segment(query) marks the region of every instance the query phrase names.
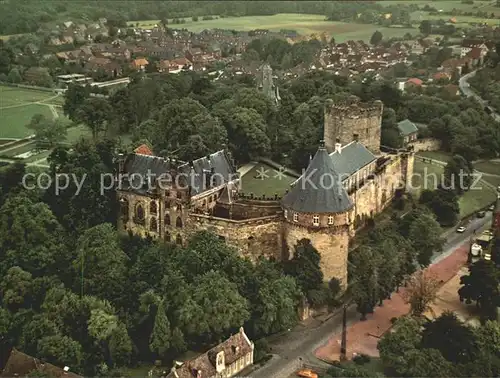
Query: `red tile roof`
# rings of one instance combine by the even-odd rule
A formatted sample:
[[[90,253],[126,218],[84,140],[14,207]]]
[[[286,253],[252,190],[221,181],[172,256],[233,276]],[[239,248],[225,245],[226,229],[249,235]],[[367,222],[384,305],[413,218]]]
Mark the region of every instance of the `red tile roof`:
[[[147,145],[143,144],[142,144],[134,150],[134,153],[138,154],[145,155],[153,156],[153,152],[151,150]]]
[[[407,80],[407,83],[416,85],[421,86],[423,83],[423,81],[417,78],[412,78]]]

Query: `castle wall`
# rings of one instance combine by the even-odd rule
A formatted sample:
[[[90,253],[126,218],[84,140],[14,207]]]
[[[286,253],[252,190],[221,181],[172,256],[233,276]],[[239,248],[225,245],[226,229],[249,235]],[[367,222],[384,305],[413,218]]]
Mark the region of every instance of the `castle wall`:
[[[327,102],[325,107],[324,126],[324,138],[326,147],[330,153],[335,149],[335,144],[339,138],[341,145],[348,144],[356,138],[371,151],[376,154],[380,153],[381,131],[381,126],[383,107],[382,102],[378,101],[371,103],[362,103],[354,99],[351,99],[344,103],[334,105],[332,101]]]
[[[282,220],[281,216],[271,216],[258,218],[245,221],[238,221],[218,218],[196,214],[189,214],[189,220],[186,227],[186,233],[193,233],[204,230],[210,231],[225,239],[228,244],[236,247],[239,251],[241,256],[249,258],[252,261],[256,261],[259,257],[272,258],[278,260],[282,260]]]
[[[238,200],[238,202],[228,206],[228,212],[230,209],[232,219],[239,220],[263,217],[277,215],[282,214],[282,209],[279,201],[270,201],[242,200]]]
[[[410,143],[409,142],[409,146],[413,147],[414,152],[425,151],[436,151],[440,149],[442,144],[439,140],[432,138],[425,138],[423,139],[418,139]]]
[[[355,205],[354,214],[354,223],[355,229],[363,226],[366,220],[373,217],[384,210],[391,202],[395,194],[397,189],[405,188],[409,183],[413,170],[414,158],[414,154],[400,154],[398,155],[392,155],[390,161],[378,171],[374,178],[367,181],[355,191],[350,194],[351,199]]]

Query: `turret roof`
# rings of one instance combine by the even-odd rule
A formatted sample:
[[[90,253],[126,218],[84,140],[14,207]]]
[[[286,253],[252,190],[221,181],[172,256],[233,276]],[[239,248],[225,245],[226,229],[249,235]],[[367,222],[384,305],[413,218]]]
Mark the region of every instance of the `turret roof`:
[[[341,178],[336,171],[332,159],[328,154],[323,141],[315,155],[309,164],[305,172],[288,194],[283,198],[282,202],[283,206],[297,212],[314,213],[341,213],[352,209],[353,204],[342,184]]]

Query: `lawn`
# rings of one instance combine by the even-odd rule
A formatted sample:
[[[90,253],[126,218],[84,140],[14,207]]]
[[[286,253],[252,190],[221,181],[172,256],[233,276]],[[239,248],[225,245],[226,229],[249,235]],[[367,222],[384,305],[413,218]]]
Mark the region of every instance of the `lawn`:
[[[442,182],[444,168],[438,165],[426,163],[415,159],[414,170],[414,174],[412,180],[412,191],[418,196],[423,189],[433,189]],[[459,200],[460,210],[460,217],[465,217],[492,203],[496,197],[495,191],[490,187],[480,182],[478,185],[481,189],[471,190],[463,194]],[[489,179],[487,181],[494,185]]]
[[[60,96],[56,97],[57,95],[52,92],[48,92],[29,89],[13,87],[0,86],[0,109],[5,108],[22,105],[27,103],[47,101],[47,103],[56,104],[60,105],[59,100]],[[55,98],[52,100],[46,101],[51,98]]]
[[[500,161],[495,161],[497,162],[491,161],[482,161],[474,164],[474,168],[479,171],[482,172],[489,174],[498,175],[500,176]]]
[[[13,158],[17,156],[28,152],[34,149],[36,143],[32,142],[10,149],[5,150],[7,151],[0,153],[4,156]]]
[[[9,109],[0,109],[0,138],[23,138],[33,134],[33,131],[26,128],[34,115],[41,114],[49,118],[53,116],[48,106],[37,104],[31,104],[26,106],[7,108]]]
[[[296,178],[291,176],[286,176],[281,179],[275,177],[276,171],[270,166],[259,163],[242,177],[241,182],[242,192],[249,196],[252,192],[256,196],[261,197],[259,196],[265,195],[268,197],[272,197],[276,194],[283,196],[286,190],[290,188],[290,184],[296,180]],[[258,176],[258,172],[263,168],[269,177],[262,179]]]
[[[83,125],[80,125],[75,127],[71,127],[67,129],[67,134],[66,143],[70,143],[71,144],[78,141],[82,138],[90,138],[91,134],[89,129]]]
[[[328,35],[335,36],[336,41],[340,42],[351,39],[360,40],[369,40],[374,31],[379,30],[386,38],[398,36],[402,36],[406,33],[418,34],[418,30],[410,28],[390,28],[374,25],[326,21],[324,15],[298,14],[277,14],[270,16],[253,16],[220,18],[213,20],[202,20],[195,22],[190,18],[186,18],[185,24],[170,24],[174,28],[185,28],[194,32],[199,32],[206,29],[212,29],[217,28],[244,31],[256,29],[267,29],[273,31],[279,31],[283,29],[291,30],[295,30],[302,35],[319,34],[324,32]],[[159,20],[145,20],[143,21],[134,21],[134,24],[138,22],[141,28],[150,28],[159,23]]]

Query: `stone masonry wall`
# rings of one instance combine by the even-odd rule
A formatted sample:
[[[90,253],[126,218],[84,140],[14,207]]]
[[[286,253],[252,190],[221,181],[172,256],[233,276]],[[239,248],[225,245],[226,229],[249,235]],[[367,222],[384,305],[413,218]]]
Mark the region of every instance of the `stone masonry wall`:
[[[187,233],[193,233],[204,230],[210,231],[224,238],[227,243],[237,248],[242,256],[248,258],[252,261],[256,261],[261,256],[268,258],[282,259],[282,220],[281,216],[273,216],[260,218],[249,221],[236,221],[195,214],[190,214],[186,227]]]
[[[305,238],[310,240],[312,245],[317,249],[321,256],[321,268],[326,282],[335,277],[339,280],[344,289],[347,285],[347,265],[349,238],[349,228],[347,225],[333,228],[329,230],[309,228],[287,222],[284,222],[284,236],[288,250],[290,254],[287,258],[293,258],[293,254],[294,248],[298,241]]]
[[[372,103],[362,103],[351,100],[351,102],[344,104],[333,104],[330,100],[325,107],[324,126],[324,138],[326,147],[330,153],[334,150],[337,138],[340,139],[340,143],[344,145],[353,141],[355,133],[360,143],[376,154],[380,153],[381,131],[381,124],[383,108],[383,104],[379,101]]]

